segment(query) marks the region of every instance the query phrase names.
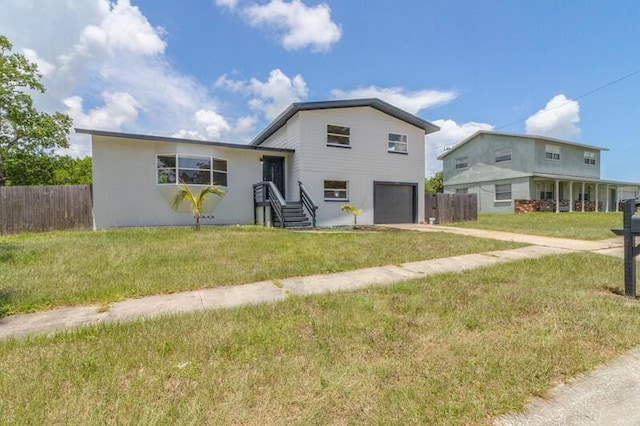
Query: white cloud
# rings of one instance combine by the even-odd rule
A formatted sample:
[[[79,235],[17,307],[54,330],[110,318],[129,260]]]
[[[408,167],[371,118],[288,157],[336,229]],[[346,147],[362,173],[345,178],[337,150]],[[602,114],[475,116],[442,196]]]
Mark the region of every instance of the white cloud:
[[[394,87],[384,88],[372,86],[345,91],[341,90],[332,90],[332,96],[337,99],[379,98],[404,110],[413,114],[417,114],[422,110],[435,106],[445,104],[453,100],[458,96],[454,91],[445,91],[427,90],[408,92],[402,87]]]
[[[249,96],[253,96],[248,102],[249,106],[253,109],[263,113],[266,118],[271,120],[279,114],[288,106],[292,103],[307,99],[308,94],[308,90],[303,77],[299,74],[291,78],[286,75],[279,69],[271,70],[268,80],[264,82],[252,77],[249,81],[241,80],[229,80],[226,75],[221,76],[216,83],[216,87],[224,88],[230,91],[243,94]]]
[[[0,20],[0,27],[14,45],[14,50],[21,51],[39,65],[47,92],[43,95],[37,94],[33,96],[37,107],[49,111],[67,111],[75,121],[73,126],[158,134],[174,134],[180,129],[200,134],[202,138],[219,139],[226,134],[237,135],[247,131],[247,123],[237,120],[241,128],[236,131],[222,115],[210,90],[190,76],[182,74],[175,70],[165,56],[166,43],[164,39],[165,32],[161,27],[153,26],[138,7],[132,6],[129,0],[64,0],[15,0],[4,4]],[[72,133],[70,153],[90,155],[89,136]],[[35,27],[39,31],[24,31]]]
[[[308,47],[315,52],[324,52],[329,51],[333,44],[340,40],[342,33],[341,27],[332,20],[330,7],[324,3],[313,6],[307,6],[300,0],[292,0],[288,2],[281,0],[272,0],[263,4],[252,2],[244,7],[238,7],[239,0],[216,0],[217,5],[237,12],[246,19],[251,26],[270,29],[277,33],[280,42],[286,50],[300,50]]]
[[[526,133],[565,139],[579,134],[580,130],[577,124],[580,120],[579,114],[580,108],[579,103],[574,100],[567,99],[564,94],[559,94],[554,97],[546,104],[545,108],[530,116],[526,121]]]
[[[446,148],[453,146],[480,130],[493,130],[494,126],[487,123],[470,122],[459,124],[450,119],[439,119],[432,122],[436,125],[440,127],[440,131],[429,135],[426,138],[426,175],[433,175],[438,171],[442,170],[442,162],[436,158],[443,153]]]

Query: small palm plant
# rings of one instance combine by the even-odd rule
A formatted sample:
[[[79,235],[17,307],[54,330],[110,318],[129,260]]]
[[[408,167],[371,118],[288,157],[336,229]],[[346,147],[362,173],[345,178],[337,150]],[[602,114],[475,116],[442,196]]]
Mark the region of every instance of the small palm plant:
[[[208,195],[213,195],[224,196],[225,191],[216,186],[206,186],[201,189],[197,195],[192,192],[188,185],[182,182],[173,199],[172,207],[177,210],[184,201],[188,200],[191,205],[191,207],[195,222],[195,229],[196,231],[200,230],[200,218],[202,211],[204,201]]]
[[[354,218],[354,227],[358,226],[357,225],[357,217],[362,211],[362,209],[349,204],[345,204],[341,206],[341,211],[346,211],[352,214]]]

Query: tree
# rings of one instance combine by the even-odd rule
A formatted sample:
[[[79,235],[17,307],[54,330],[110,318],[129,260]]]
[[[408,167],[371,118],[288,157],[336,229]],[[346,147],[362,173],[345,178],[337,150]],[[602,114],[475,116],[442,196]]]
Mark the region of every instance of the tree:
[[[432,192],[443,193],[443,172],[441,171],[436,173],[433,177],[425,179],[425,192]]]
[[[173,207],[176,211],[185,200],[189,201],[195,222],[195,230],[200,231],[200,217],[202,213],[203,205],[205,200],[208,195],[215,195],[222,196],[225,194],[223,190],[216,186],[206,186],[201,189],[197,195],[193,193],[187,184],[183,183],[177,191],[173,200]]]
[[[38,72],[37,65],[28,61],[23,54],[10,53],[13,46],[5,36],[0,35],[0,187],[10,183],[12,178],[9,172],[8,165],[9,161],[25,161],[30,157],[34,158],[32,165],[43,165],[43,155],[51,154],[55,148],[68,148],[68,141],[67,137],[71,126],[71,120],[69,116],[57,112],[52,115],[36,110],[30,95],[24,92],[29,90],[44,93],[45,89],[40,80],[42,76]]]
[[[354,227],[358,226],[357,225],[357,217],[362,211],[362,209],[349,204],[345,204],[341,206],[341,211],[346,211],[352,214],[354,218]]]

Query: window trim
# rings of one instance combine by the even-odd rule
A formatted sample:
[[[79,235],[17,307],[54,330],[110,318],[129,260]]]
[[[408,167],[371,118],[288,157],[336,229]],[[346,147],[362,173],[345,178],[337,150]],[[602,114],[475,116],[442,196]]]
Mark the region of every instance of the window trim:
[[[326,146],[331,147],[335,147],[349,149],[351,148],[351,127],[349,126],[334,124],[326,124],[326,136],[327,138],[326,142]],[[347,144],[335,143],[329,142],[329,135],[341,138],[347,138]],[[348,134],[347,135],[339,133],[332,132],[328,131],[330,126],[344,128],[348,130]]]
[[[185,167],[181,168],[179,165],[179,158],[193,158],[208,159],[210,163],[209,174],[209,183],[187,183],[191,186],[217,186],[225,188],[229,187],[228,159],[212,156],[188,154],[167,153],[156,154],[155,177],[156,185],[162,186],[175,185],[180,185],[182,184],[179,179],[179,170],[200,170],[198,169]],[[159,182],[158,170],[173,170],[175,174],[175,182]],[[175,167],[158,167],[158,157],[175,157]],[[226,184],[218,184],[214,183],[214,173],[222,173],[226,175]],[[226,171],[215,169],[215,161],[224,161],[227,165],[227,169]]]
[[[387,151],[388,153],[408,155],[408,135],[400,133],[388,132],[387,145]],[[398,144],[403,144],[405,148],[404,151],[399,150],[391,149],[391,144],[397,145]],[[404,138],[404,141],[391,141],[391,135],[395,135],[400,137],[400,139]]]
[[[508,162],[512,162],[512,148],[506,148],[502,149],[496,150],[494,152],[494,163],[497,164]],[[504,158],[508,156],[508,159]]]
[[[494,184],[494,202],[509,202],[513,201],[512,187],[512,183],[506,183],[504,184]],[[506,194],[506,193],[510,194],[508,199],[498,199],[498,194]],[[509,187],[509,191],[498,191],[498,187],[501,186],[506,186],[508,185]]]
[[[547,144],[545,146],[545,159],[551,161],[560,161],[561,157],[561,147],[557,145]],[[557,154],[557,158],[553,158],[556,156]],[[548,155],[550,154],[551,156]]]
[[[349,180],[325,179],[323,181],[323,200],[326,202],[349,202]],[[345,182],[345,189],[327,188],[327,182]],[[326,191],[334,191],[334,193],[340,191],[345,191],[345,197],[343,198],[332,197],[328,198],[326,196]]]
[[[463,170],[468,169],[468,157],[464,156],[466,157],[463,157],[455,158],[455,162],[454,165],[455,170]],[[464,167],[459,167],[459,162],[462,164],[464,164]],[[464,161],[464,163],[461,162]]]
[[[592,151],[584,151],[583,162],[584,165],[589,166],[596,166],[596,153]]]

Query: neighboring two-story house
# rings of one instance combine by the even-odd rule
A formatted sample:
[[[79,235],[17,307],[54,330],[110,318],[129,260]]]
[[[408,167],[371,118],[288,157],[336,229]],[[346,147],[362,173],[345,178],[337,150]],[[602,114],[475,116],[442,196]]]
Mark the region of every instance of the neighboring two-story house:
[[[218,184],[227,193],[222,197],[211,197],[205,208],[203,223],[222,224],[280,223],[279,214],[294,225],[309,225],[313,219],[318,226],[349,225],[354,219],[340,208],[346,202],[362,209],[357,221],[362,224],[424,222],[425,135],[437,131],[437,126],[378,99],[360,99],[294,103],[271,123],[248,145],[201,141],[83,129],[75,131],[92,135],[94,220],[96,229],[126,226],[185,225],[192,222],[190,210],[184,206],[179,212],[172,211],[171,202],[178,182],[185,182],[196,190],[202,185]]]
[[[478,211],[486,213],[508,213],[537,210],[546,211],[617,211],[619,202],[625,199],[637,197],[640,192],[640,184],[605,180],[600,178],[601,152],[609,149],[546,137],[487,131],[479,131],[440,155],[438,159],[443,160],[443,175],[444,191],[450,193],[475,193],[478,197]]]

